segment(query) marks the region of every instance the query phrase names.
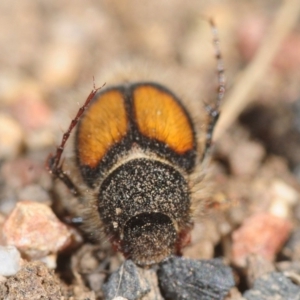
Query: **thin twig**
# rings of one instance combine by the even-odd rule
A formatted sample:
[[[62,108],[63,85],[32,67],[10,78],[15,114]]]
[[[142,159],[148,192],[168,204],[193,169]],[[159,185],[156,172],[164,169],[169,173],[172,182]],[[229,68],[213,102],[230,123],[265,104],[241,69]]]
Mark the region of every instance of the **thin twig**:
[[[259,90],[257,87],[267,71],[279,49],[284,39],[291,30],[297,21],[300,9],[300,0],[284,0],[280,8],[268,35],[255,57],[252,61],[242,73],[237,81],[233,90],[229,94],[222,108],[221,115],[215,130],[214,141],[220,138],[227,129],[231,126],[248,104],[252,101]]]

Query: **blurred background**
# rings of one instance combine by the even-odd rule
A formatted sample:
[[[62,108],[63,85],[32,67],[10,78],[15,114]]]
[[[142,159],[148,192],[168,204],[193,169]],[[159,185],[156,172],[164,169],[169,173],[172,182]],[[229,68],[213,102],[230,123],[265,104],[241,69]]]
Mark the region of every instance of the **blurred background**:
[[[20,2],[3,0],[0,4],[0,140],[0,158],[15,157],[22,151],[44,149],[57,144],[60,133],[69,123],[79,105],[85,100],[93,85],[93,76],[98,87],[105,82],[109,85],[109,74],[116,66],[133,59],[143,59],[149,67],[153,64],[165,69],[176,66],[182,73],[195,78],[198,82],[201,100],[214,99],[216,86],[216,67],[211,30],[204,18],[211,17],[215,20],[220,37],[222,54],[226,70],[227,86],[227,96],[239,81],[241,74],[251,63],[261,45],[270,31],[281,7],[284,2],[271,0],[267,1],[202,1],[196,0],[184,1],[140,1],[136,0],[66,1],[36,1],[24,0]],[[251,91],[252,108],[242,119],[256,137],[265,140],[270,151],[279,152],[287,157],[292,168],[300,173],[297,167],[300,160],[300,155],[291,149],[282,149],[282,142],[289,148],[298,147],[300,123],[292,114],[299,112],[300,78],[300,23],[298,19],[285,36],[275,56]],[[274,136],[280,140],[278,148],[278,139],[274,143]],[[294,140],[294,144],[285,140]]]
[[[221,117],[215,137],[215,181],[218,187],[214,196],[216,207],[224,207],[230,202],[235,203],[230,211],[195,226],[193,245],[185,250],[184,256],[199,259],[223,256],[232,266],[245,267],[245,255],[234,251],[238,242],[265,245],[266,259],[277,263],[282,258],[297,262],[300,257],[300,207],[299,203],[300,153],[300,23],[298,0],[207,1],[201,0],[178,1],[160,0],[145,1],[135,0],[89,0],[85,1],[41,0],[0,0],[0,189],[0,226],[19,200],[30,200],[51,204],[53,199],[51,178],[45,169],[45,158],[60,142],[63,133],[93,87],[93,76],[97,87],[111,82],[111,75],[115,70],[133,61],[141,61],[149,69],[158,67],[167,72],[177,72],[195,87],[200,101],[211,102],[216,98],[217,79],[215,54],[212,42],[212,31],[205,18],[211,17],[216,23],[225,70],[227,88]],[[249,216],[251,232],[239,238],[235,231]],[[102,279],[87,281],[89,286],[100,295],[104,275],[100,274]],[[239,290],[244,291],[252,285],[246,285],[246,277],[240,272]],[[291,234],[292,222],[295,226],[289,247],[281,248]],[[118,267],[121,262],[111,259],[110,273]],[[269,214],[280,218],[280,228],[275,226]],[[106,251],[93,266],[97,270],[100,261],[106,261]],[[264,222],[250,217],[263,212]],[[276,246],[270,248],[270,240],[275,242]],[[266,238],[258,235],[271,232]],[[257,241],[252,243],[252,238],[257,236]],[[173,82],[174,87],[180,82]],[[97,281],[98,287],[92,285]]]

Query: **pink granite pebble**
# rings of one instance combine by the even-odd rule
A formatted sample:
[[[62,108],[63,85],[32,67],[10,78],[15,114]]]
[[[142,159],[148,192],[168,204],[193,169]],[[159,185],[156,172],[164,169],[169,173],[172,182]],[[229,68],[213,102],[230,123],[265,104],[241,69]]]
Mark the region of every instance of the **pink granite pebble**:
[[[273,215],[269,213],[258,213],[252,216],[251,216],[245,220],[240,228],[233,232],[232,261],[233,259],[234,264],[240,267],[245,267],[247,263],[247,259],[253,254],[259,255],[269,261],[273,261],[277,253],[290,234],[292,227],[291,222],[285,219]]]
[[[27,259],[37,259],[42,258],[50,254],[54,254],[63,249],[70,244],[72,234],[68,227],[61,222],[59,220],[47,205],[30,201],[20,201],[16,206],[6,220],[3,226],[3,238],[6,244],[15,246]]]

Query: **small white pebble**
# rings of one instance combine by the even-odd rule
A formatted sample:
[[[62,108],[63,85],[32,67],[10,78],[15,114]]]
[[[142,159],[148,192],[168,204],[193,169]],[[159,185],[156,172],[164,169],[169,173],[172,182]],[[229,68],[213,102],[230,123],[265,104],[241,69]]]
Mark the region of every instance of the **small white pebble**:
[[[272,185],[272,190],[275,197],[281,198],[285,200],[287,204],[287,205],[291,206],[296,205],[299,199],[299,193],[292,187],[283,181],[279,180],[275,180]]]
[[[5,276],[10,276],[14,275],[19,271],[21,262],[21,259],[19,251],[14,246],[10,246],[4,247],[5,246],[0,246],[0,275]]]
[[[274,215],[282,218],[289,219],[291,215],[291,211],[293,207],[297,202],[299,198],[299,195],[296,190],[295,190],[290,186],[284,182],[279,180],[275,180],[272,185],[271,187],[272,197],[272,202],[269,209],[269,212]]]
[[[39,259],[39,261],[40,261],[46,264],[47,267],[51,269],[55,269],[57,265],[56,266],[57,256],[56,254],[52,254],[50,255],[49,255]]]
[[[119,296],[114,298],[112,299],[114,300],[127,300],[129,299]]]

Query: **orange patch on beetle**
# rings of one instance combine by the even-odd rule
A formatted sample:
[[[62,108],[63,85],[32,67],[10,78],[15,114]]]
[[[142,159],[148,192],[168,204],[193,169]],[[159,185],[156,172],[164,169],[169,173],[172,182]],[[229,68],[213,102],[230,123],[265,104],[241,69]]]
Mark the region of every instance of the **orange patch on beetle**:
[[[164,91],[149,85],[143,85],[136,88],[133,93],[133,102],[136,120],[139,130],[144,136],[155,139],[168,145],[173,150],[179,154],[182,154],[194,148],[194,138],[192,126],[185,111],[183,109],[172,95]]]
[[[122,93],[115,89],[113,89],[101,94],[91,105],[84,115],[78,128],[78,135],[77,139],[78,145],[78,151],[80,164],[88,166],[92,168],[96,167],[107,152],[113,145],[121,141],[128,131],[128,121]]]

